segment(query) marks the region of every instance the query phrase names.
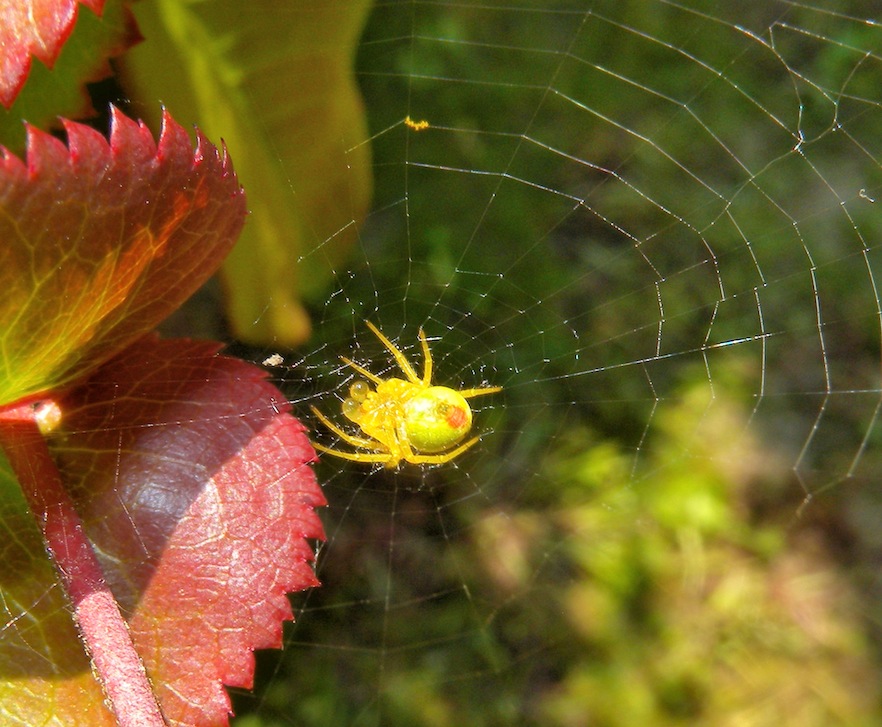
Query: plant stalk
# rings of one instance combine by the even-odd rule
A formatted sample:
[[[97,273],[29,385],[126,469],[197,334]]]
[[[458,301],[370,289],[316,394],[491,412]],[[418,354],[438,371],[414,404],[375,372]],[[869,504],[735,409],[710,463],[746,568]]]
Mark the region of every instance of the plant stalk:
[[[66,489],[37,421],[34,406],[29,403],[0,411],[0,445],[16,475],[32,512],[37,521],[66,593],[73,607],[75,621],[111,708],[120,727],[161,727],[166,724],[145,670],[115,598],[106,583],[100,565],[86,536],[83,524]]]

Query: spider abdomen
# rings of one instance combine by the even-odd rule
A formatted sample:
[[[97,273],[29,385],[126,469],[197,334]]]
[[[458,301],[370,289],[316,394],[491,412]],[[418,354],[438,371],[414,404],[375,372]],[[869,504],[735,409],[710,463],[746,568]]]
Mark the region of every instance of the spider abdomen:
[[[404,426],[408,440],[416,451],[429,453],[443,451],[462,440],[471,429],[472,421],[471,409],[465,399],[455,390],[441,386],[431,386],[419,391],[404,403]]]

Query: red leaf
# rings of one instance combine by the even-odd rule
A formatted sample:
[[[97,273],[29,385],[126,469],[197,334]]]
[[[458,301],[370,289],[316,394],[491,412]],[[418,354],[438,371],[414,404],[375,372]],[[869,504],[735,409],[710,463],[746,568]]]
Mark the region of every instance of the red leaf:
[[[0,405],[70,383],[154,327],[204,282],[231,248],[244,221],[245,200],[228,159],[199,134],[195,156],[187,133],[166,114],[158,146],[147,129],[114,110],[110,143],[89,127],[67,122],[69,149],[52,137],[31,127],[26,165],[5,151],[0,157],[0,263],[0,338],[7,375],[0,386]]]
[[[77,0],[0,0],[0,91],[0,104],[9,109],[29,74],[33,55],[51,69],[74,26],[79,8]],[[79,0],[98,16],[102,13],[105,0]]]
[[[306,539],[324,537],[314,507],[326,504],[309,465],[315,455],[299,423],[287,413],[288,405],[259,368],[216,354],[216,344],[146,338],[134,344],[62,400],[64,436],[51,444],[110,586],[121,607],[170,725],[224,724],[231,705],[222,684],[250,687],[253,676],[253,649],[281,646],[282,620],[294,618],[285,593],[318,585],[310,564],[315,554]]]

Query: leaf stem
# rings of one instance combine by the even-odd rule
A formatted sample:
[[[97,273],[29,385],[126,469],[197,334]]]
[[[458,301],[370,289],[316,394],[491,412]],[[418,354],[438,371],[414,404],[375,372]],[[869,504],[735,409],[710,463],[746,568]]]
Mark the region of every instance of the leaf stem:
[[[106,583],[99,563],[86,536],[82,522],[68,493],[38,425],[33,404],[29,403],[0,411],[0,444],[18,479],[73,608],[75,621],[112,710],[121,727],[160,727],[166,724],[143,666],[115,598]]]

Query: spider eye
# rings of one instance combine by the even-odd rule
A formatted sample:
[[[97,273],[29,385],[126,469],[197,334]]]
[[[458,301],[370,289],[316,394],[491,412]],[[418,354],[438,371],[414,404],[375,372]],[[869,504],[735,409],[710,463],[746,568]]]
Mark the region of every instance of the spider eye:
[[[426,389],[409,400],[404,409],[404,424],[408,440],[417,451],[428,453],[443,451],[460,441],[470,431],[472,420],[471,410],[466,400],[457,392],[447,387],[435,386]]]

